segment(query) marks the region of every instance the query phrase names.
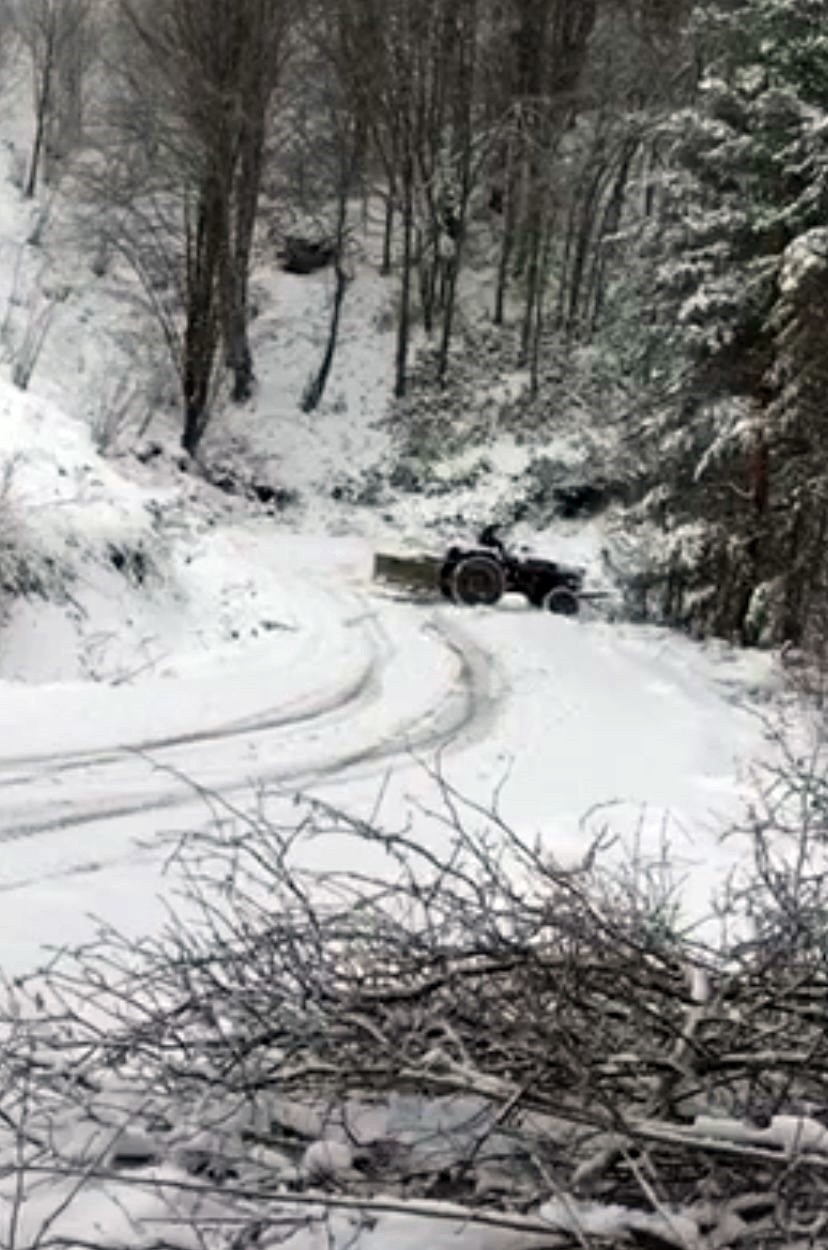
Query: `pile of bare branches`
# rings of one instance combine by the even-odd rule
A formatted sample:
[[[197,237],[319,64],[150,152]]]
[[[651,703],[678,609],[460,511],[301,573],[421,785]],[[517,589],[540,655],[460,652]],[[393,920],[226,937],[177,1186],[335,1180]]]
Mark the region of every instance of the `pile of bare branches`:
[[[617,848],[595,843],[579,868],[565,870],[489,811],[463,801],[441,781],[439,810],[423,815],[423,826],[391,831],[310,800],[294,806],[288,820],[226,812],[210,831],[186,836],[170,852],[186,883],[183,904],[162,935],[136,945],[112,930],[38,977],[11,987],[6,1008],[0,1122],[11,1142],[0,1178],[62,1175],[83,1184],[133,1168],[181,1167],[173,1183],[234,1199],[233,1230],[269,1227],[290,1203],[355,1209],[448,1199],[473,1218],[528,1232],[546,1229],[548,1246],[810,1246],[828,1240],[828,896],[824,859],[828,788],[817,760],[791,757],[761,788],[744,831],[751,867],[727,886],[715,938],[681,929],[676,895],[662,871],[620,860]],[[346,870],[319,871],[319,846],[345,847]],[[611,1235],[589,1222],[595,1209],[627,1212]]]

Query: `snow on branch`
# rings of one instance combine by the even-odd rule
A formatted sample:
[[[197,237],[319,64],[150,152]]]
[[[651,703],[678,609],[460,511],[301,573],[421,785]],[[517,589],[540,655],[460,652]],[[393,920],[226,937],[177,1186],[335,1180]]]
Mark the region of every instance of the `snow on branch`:
[[[468,803],[437,773],[427,828],[442,827],[441,839],[349,815],[323,803],[265,799],[253,815],[217,804],[217,825],[170,843],[170,864],[181,874],[186,899],[161,936],[136,944],[111,929],[43,974],[9,987],[3,1016],[4,1046],[0,1059],[0,1197],[6,1204],[6,1244],[33,1247],[88,1234],[90,1218],[124,1245],[139,1244],[152,1220],[170,1244],[234,1244],[258,1229],[286,1239],[323,1222],[334,1245],[359,1244],[360,1229],[394,1214],[467,1226],[476,1248],[496,1229],[564,1248],[636,1245],[675,1247],[778,1245],[828,1209],[828,1048],[823,918],[828,912],[818,820],[801,820],[802,788],[821,803],[824,773],[790,755],[783,773],[763,781],[742,836],[753,865],[721,894],[721,937],[687,931],[671,903],[670,881],[628,861],[605,833],[575,867],[558,865],[542,844],[506,826],[496,809]],[[349,867],[311,870],[325,844],[350,846]],[[171,1237],[172,1212],[189,1233]]]

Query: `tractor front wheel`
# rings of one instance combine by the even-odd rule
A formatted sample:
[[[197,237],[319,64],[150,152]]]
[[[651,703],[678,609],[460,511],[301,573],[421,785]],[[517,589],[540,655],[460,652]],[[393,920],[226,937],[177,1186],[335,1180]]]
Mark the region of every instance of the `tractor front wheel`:
[[[558,614],[568,616],[574,616],[578,614],[580,605],[577,595],[568,588],[559,586],[552,589],[543,597],[542,606],[545,610]]]
[[[493,605],[501,598],[505,587],[505,577],[501,565],[494,559],[485,555],[472,555],[459,560],[451,573],[451,594],[455,603],[467,605]]]

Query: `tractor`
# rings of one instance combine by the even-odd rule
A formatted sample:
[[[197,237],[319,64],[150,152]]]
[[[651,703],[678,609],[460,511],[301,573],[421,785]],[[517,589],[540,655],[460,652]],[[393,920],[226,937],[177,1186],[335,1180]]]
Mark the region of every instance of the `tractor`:
[[[452,545],[442,557],[426,556],[407,558],[378,554],[375,558],[374,574],[377,578],[404,585],[413,590],[439,591],[445,598],[462,605],[494,605],[508,592],[523,594],[533,606],[562,615],[577,615],[582,599],[598,597],[595,592],[583,592],[584,569],[566,564],[512,551],[501,540],[498,525],[487,525],[473,546]]]

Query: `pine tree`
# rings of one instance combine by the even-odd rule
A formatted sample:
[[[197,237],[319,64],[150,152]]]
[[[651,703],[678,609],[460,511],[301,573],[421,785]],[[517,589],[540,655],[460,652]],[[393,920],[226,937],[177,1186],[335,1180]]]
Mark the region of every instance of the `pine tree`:
[[[668,532],[660,541],[663,613],[673,621],[751,641],[805,638],[823,584],[819,501],[828,491],[828,467],[821,464],[820,402],[828,375],[823,361],[828,347],[828,301],[820,294],[828,263],[822,268],[820,230],[828,214],[828,6],[811,0],[717,0],[698,6],[696,36],[702,70],[695,105],[671,117],[672,165],[663,188],[662,231],[665,251],[659,274],[659,322],[675,327],[664,336],[681,365],[658,418],[647,430],[653,470],[640,513]]]

